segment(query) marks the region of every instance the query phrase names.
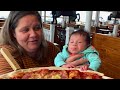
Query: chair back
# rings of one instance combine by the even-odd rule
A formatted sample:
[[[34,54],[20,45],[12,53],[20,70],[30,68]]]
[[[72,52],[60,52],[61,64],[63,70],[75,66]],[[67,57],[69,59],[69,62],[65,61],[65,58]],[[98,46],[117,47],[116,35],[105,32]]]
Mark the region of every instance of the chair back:
[[[47,40],[53,43],[54,43],[54,39],[55,29],[55,25],[53,24],[47,24],[43,23],[43,30],[46,41]]]

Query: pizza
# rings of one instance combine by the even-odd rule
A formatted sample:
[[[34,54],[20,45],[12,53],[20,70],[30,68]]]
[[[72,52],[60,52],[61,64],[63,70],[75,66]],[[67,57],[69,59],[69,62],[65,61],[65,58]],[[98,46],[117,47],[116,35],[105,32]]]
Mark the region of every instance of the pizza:
[[[58,67],[60,68],[56,67],[41,67],[37,68],[32,68],[26,69],[22,69],[5,74],[1,75],[0,74],[0,79],[103,79],[104,74],[102,73],[101,73],[94,71],[89,70],[85,71],[81,71],[77,68],[70,68],[72,69],[68,68],[64,68]]]

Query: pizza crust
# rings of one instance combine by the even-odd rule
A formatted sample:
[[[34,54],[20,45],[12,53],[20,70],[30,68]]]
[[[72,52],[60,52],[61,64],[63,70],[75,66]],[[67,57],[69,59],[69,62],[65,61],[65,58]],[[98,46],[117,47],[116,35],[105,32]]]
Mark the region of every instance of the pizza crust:
[[[75,70],[82,72],[87,74],[85,75],[90,74],[94,74],[98,75],[102,77],[102,79],[112,79],[112,78],[105,76],[104,75],[104,74],[99,72],[90,70],[84,71],[80,71],[80,69],[78,68],[69,68],[55,67],[36,67],[36,68],[22,69],[5,74],[1,75],[0,74],[0,79],[13,79],[13,77],[17,76],[18,78],[21,74],[22,75],[26,73],[31,73],[36,71],[45,70],[49,70],[53,71],[51,70],[55,71],[55,70],[60,72],[58,73],[62,73],[59,71],[64,70],[70,70],[68,71],[72,70],[70,71]],[[55,73],[57,74],[52,76],[51,75],[51,79],[61,79],[60,74]],[[91,77],[86,77],[86,79],[91,79]],[[47,75],[44,79],[46,78],[47,80],[48,76]],[[56,72],[52,73],[53,74]],[[35,79],[37,78],[32,78]]]

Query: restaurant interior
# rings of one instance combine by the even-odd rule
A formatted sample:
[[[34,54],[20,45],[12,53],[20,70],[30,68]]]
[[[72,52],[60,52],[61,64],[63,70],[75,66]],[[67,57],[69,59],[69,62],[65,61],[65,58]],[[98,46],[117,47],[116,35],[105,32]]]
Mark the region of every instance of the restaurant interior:
[[[50,16],[46,16],[48,11],[37,11],[41,14],[43,23],[43,29],[45,36],[45,38],[49,41],[53,43],[62,50],[63,46],[68,43],[69,35],[75,30],[77,30],[81,28],[84,28],[90,33],[91,37],[92,44],[98,51],[100,55],[102,62],[100,69],[97,71],[103,73],[107,76],[110,77],[117,79],[120,79],[120,11],[94,11],[94,21],[93,18],[93,11],[84,11],[85,13],[84,18],[86,19],[82,21],[82,13],[79,13],[75,11],[49,11],[50,12]],[[102,13],[100,12],[107,12],[109,13],[106,18],[107,18],[105,22],[105,20],[101,20],[100,14]],[[4,17],[0,18],[0,30],[4,24],[4,23],[7,18],[2,18]],[[50,17],[50,21],[49,19]],[[0,40],[1,42],[1,38]]]

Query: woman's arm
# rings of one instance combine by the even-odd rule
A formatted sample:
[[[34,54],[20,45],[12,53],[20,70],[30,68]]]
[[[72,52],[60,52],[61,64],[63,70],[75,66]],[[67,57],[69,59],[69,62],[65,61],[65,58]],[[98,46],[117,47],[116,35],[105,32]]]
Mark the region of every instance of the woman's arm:
[[[0,75],[3,74],[13,71],[13,70],[9,64],[6,60],[1,53],[0,51]],[[7,48],[11,54],[12,53],[15,51],[15,48],[14,48],[9,45],[0,45],[0,48]]]
[[[81,64],[83,64],[89,61],[86,59],[81,58],[81,59],[73,61],[74,62],[70,62],[72,65],[77,66]]]
[[[3,74],[13,71],[13,70],[6,60],[5,59],[1,54],[0,52],[0,75]]]
[[[73,55],[68,58],[67,60],[66,58],[66,63],[70,63],[71,62],[76,61],[76,59],[80,58],[85,54],[75,54],[77,55]]]

